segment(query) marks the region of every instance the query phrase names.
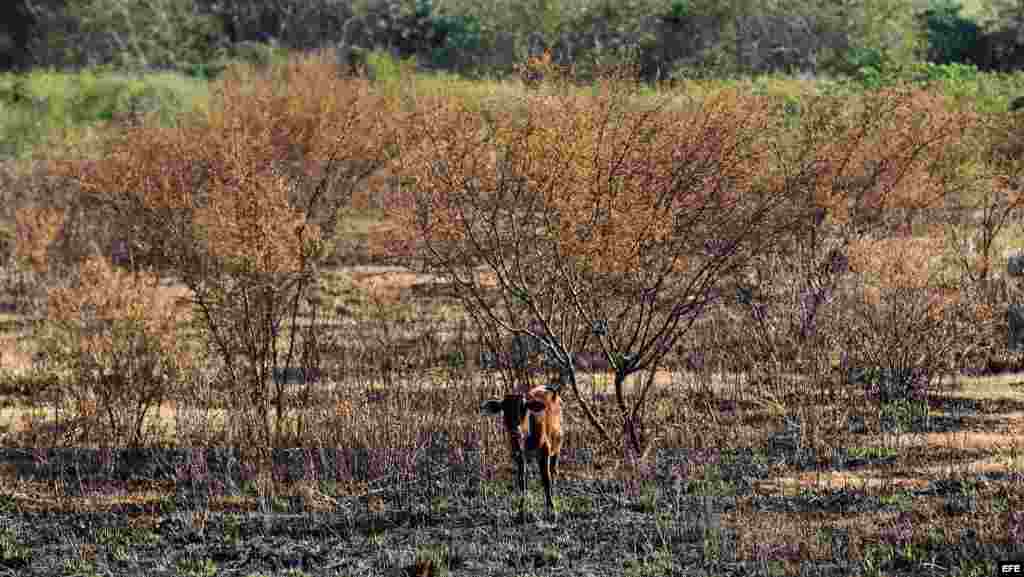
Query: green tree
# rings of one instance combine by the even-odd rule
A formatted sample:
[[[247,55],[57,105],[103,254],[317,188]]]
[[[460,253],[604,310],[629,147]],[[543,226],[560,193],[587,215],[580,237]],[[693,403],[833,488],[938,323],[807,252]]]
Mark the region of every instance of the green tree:
[[[46,3],[35,0],[27,0],[34,13],[45,16],[44,30],[48,41],[60,54],[53,55],[59,64],[76,66],[106,64],[137,68],[164,68],[185,67],[206,62],[216,55],[223,32],[218,20],[213,16],[201,13],[193,0],[70,0],[56,11]]]
[[[961,15],[962,5],[955,0],[939,0],[932,3],[922,15],[927,30],[928,48],[928,60],[938,64],[965,63],[969,61],[972,50],[979,40],[980,29],[975,21]]]
[[[819,2],[815,8],[819,29],[835,38],[826,48],[820,62],[825,68],[848,74],[863,74],[867,68],[877,73],[886,73],[898,70],[915,62],[923,52],[926,46],[925,30],[918,21],[912,0],[842,0],[838,2]]]

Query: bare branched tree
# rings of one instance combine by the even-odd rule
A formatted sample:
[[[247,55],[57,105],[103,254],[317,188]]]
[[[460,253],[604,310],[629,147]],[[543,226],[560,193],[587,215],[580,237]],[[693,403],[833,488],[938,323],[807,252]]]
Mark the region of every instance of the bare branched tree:
[[[527,96],[521,108],[480,113],[446,104],[427,114],[414,132],[423,138],[404,157],[405,170],[416,180],[393,204],[396,214],[408,223],[405,249],[416,247],[419,267],[450,277],[468,311],[494,343],[506,342],[495,335],[526,335],[535,340],[572,387],[582,411],[605,442],[614,443],[623,425],[628,447],[642,455],[652,440],[643,426],[644,403],[660,361],[705,308],[720,296],[715,284],[734,273],[785,227],[792,193],[769,169],[770,152],[761,139],[773,126],[764,101],[730,90],[701,103],[637,105],[635,85],[619,76],[602,82],[593,97],[569,90]],[[597,348],[613,371],[620,425],[602,422],[579,392],[574,355],[588,348]],[[644,374],[631,397],[624,387],[627,376]]]

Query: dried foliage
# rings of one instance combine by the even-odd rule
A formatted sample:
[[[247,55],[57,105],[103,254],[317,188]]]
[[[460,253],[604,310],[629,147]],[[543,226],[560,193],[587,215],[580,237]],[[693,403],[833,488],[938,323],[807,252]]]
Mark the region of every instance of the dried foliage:
[[[614,76],[600,82],[591,96],[577,91],[529,95],[519,108],[478,113],[455,103],[442,103],[427,113],[413,132],[422,138],[407,147],[402,166],[415,182],[391,204],[395,215],[406,223],[403,249],[419,246],[422,266],[452,276],[466,305],[497,344],[509,332],[536,338],[561,370],[571,370],[573,356],[593,342],[616,373],[620,417],[635,422],[651,379],[646,380],[636,401],[627,406],[620,387],[628,374],[653,369],[681,332],[714,297],[711,290],[719,276],[741,265],[748,253],[773,234],[765,226],[787,201],[789,193],[764,176],[771,174],[766,134],[775,129],[763,100],[729,90],[703,102],[679,106],[663,101],[648,105],[638,102],[635,83]],[[580,398],[585,413],[607,441],[612,437]],[[487,291],[479,272],[494,274],[499,291]],[[647,442],[639,426],[630,432],[637,448]]]
[[[861,291],[852,299],[844,300],[850,313],[837,316],[847,335],[843,349],[861,365],[887,367],[914,367],[930,377],[956,370],[958,354],[994,333],[996,319],[990,302],[977,300],[969,286],[950,281],[941,272],[943,250],[948,246],[949,220],[943,215],[951,192],[961,188],[965,174],[986,178],[973,170],[971,129],[978,119],[972,112],[948,104],[940,95],[918,90],[893,89],[874,96],[864,113],[877,114],[872,107],[891,101],[877,130],[880,143],[875,145],[873,167],[881,173],[874,193],[850,195],[870,208],[877,207],[883,215],[903,214],[902,222],[893,227],[891,218],[881,220],[890,236],[882,239],[860,232],[847,237],[850,268],[860,273]],[[902,170],[892,169],[903,164]]]
[[[267,447],[281,430],[285,411],[284,383],[274,382],[279,369],[297,364],[317,371],[319,360],[315,345],[320,327],[312,292],[317,268],[329,254],[339,209],[351,202],[353,192],[388,161],[399,119],[391,99],[374,91],[368,79],[337,77],[338,68],[330,53],[295,58],[268,72],[240,66],[227,70],[207,111],[170,128],[150,125],[128,127],[99,161],[55,161],[53,171],[73,179],[94,202],[121,218],[120,226],[138,249],[138,263],[180,279],[190,289],[196,311],[196,328],[223,363],[223,375],[217,380],[233,399],[247,398],[257,410],[256,429],[248,431],[251,440]],[[300,317],[311,313],[312,322]]]
[[[201,238],[220,258],[243,260],[263,272],[295,270],[299,257],[298,246],[318,245],[320,227],[333,234],[334,208],[348,202],[355,184],[379,167],[388,130],[395,130],[389,101],[373,92],[366,79],[336,79],[330,60],[321,56],[292,61],[275,79],[262,79],[249,67],[235,67],[226,74],[206,115],[170,128],[147,126],[126,130],[121,138],[114,141],[104,159],[92,162],[57,162],[54,167],[59,173],[74,175],[85,191],[129,216],[130,236],[144,247],[148,264],[202,273],[204,268],[195,257],[195,238]],[[269,248],[280,243],[292,246],[288,250]],[[328,165],[338,173],[327,175]]]
[[[880,302],[882,289],[925,289],[934,281],[932,274],[937,260],[941,254],[944,245],[940,229],[937,236],[913,238],[887,238],[875,240],[859,239],[851,243],[849,250],[851,266],[860,273],[863,281],[865,296],[870,304],[876,305]],[[942,313],[941,308],[934,307],[929,312],[929,316],[938,318]]]
[[[973,121],[973,115],[955,109],[939,94],[915,88],[894,87],[866,94],[858,101],[832,96],[820,96],[809,99],[790,153],[796,156],[786,163],[787,170],[797,169],[805,174],[813,191],[813,206],[825,208],[832,223],[841,225],[852,221],[862,227],[872,221],[882,223],[891,215],[914,209],[934,208],[943,197],[951,169],[956,167],[950,161],[966,129]]]
[[[1024,115],[1009,113],[982,116],[964,138],[964,168],[955,184],[956,194],[949,195],[949,207],[951,215],[947,232],[965,283],[979,290],[986,301],[995,305],[1006,298],[1005,283],[997,283],[998,271],[995,262],[1000,256],[1000,242],[1020,219],[1024,186]]]
[[[955,352],[963,349],[978,330],[992,324],[992,310],[979,308],[966,309],[967,303],[956,290],[946,290],[938,280],[937,267],[945,244],[940,224],[933,228],[931,236],[907,239],[860,240],[850,246],[850,265],[862,273],[863,282],[859,293],[841,300],[843,306],[836,317],[847,330],[842,348],[855,365],[919,371],[928,378],[954,371]],[[973,312],[969,323],[962,323],[961,314]]]
[[[991,309],[968,300],[939,273],[947,226],[943,212],[948,194],[962,183],[969,143],[964,140],[977,118],[969,111],[956,108],[937,95],[918,90],[895,88],[866,95],[859,104],[828,96],[812,100],[783,155],[785,171],[798,176],[792,180],[808,193],[801,225],[755,264],[755,281],[743,281],[757,294],[745,304],[754,322],[755,346],[738,347],[779,373],[778,362],[815,353],[819,374],[830,370],[825,360],[837,347],[851,363],[875,366],[914,365],[933,375],[952,369],[953,352],[993,329]]]
[[[48,268],[47,249],[60,233],[64,220],[64,213],[61,209],[49,208],[24,208],[16,210],[16,241],[14,255],[16,259],[37,273],[44,273]]]
[[[160,290],[159,279],[154,274],[117,271],[101,257],[92,257],[82,264],[75,285],[51,288],[48,298],[48,328],[43,343],[50,362],[55,368],[69,369],[71,382],[65,389],[66,394],[80,406],[94,406],[94,411],[85,412],[80,436],[66,439],[71,444],[83,443],[92,444],[103,438],[123,440],[131,446],[138,446],[153,439],[144,436],[144,419],[175,393],[177,384],[196,366],[197,358],[179,326],[182,316],[177,302]]]
[[[901,338],[920,341],[941,322],[948,303],[934,297],[940,289],[912,260],[899,260],[904,248],[913,252],[904,259],[924,258],[917,241],[892,240],[902,251],[869,242],[879,235],[910,232],[914,220],[939,207],[962,157],[958,142],[973,118],[936,95],[902,86],[869,94],[854,103],[832,96],[811,97],[795,129],[775,123],[766,100],[724,89],[698,103],[640,102],[630,82],[606,77],[589,96],[573,91],[527,95],[520,106],[480,112],[446,101],[425,112],[402,161],[410,185],[392,201],[393,212],[406,224],[396,252],[416,250],[422,267],[451,276],[462,299],[499,351],[508,334],[528,335],[575,387],[573,358],[594,344],[614,371],[619,414],[635,451],[647,447],[642,422],[644,400],[658,362],[729,284],[767,262],[787,262],[786,270],[762,270],[763,291],[778,293],[776,283],[787,287],[785,299],[772,301],[775,316],[786,321],[757,323],[768,359],[798,344],[849,342],[839,323],[825,327],[825,338],[815,338],[815,322],[849,272],[877,269],[871,287],[917,287],[927,327],[905,325]],[[651,371],[628,404],[620,386],[629,374]],[[612,429],[599,422],[583,398],[579,406],[606,441]],[[875,326],[856,336],[880,345],[891,332]],[[494,275],[499,290],[491,292],[482,279]],[[768,321],[764,310],[751,306],[756,320]],[[937,348],[949,352],[951,341]]]

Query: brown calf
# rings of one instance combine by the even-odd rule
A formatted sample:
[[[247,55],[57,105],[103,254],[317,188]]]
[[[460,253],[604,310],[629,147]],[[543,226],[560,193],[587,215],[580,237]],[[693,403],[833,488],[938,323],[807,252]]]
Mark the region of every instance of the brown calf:
[[[557,389],[539,385],[525,393],[515,393],[507,395],[502,400],[492,399],[481,403],[481,414],[489,416],[501,414],[510,437],[513,460],[517,467],[517,480],[521,495],[526,495],[525,457],[535,456],[538,464],[545,493],[545,507],[548,517],[553,517],[552,480],[557,471],[558,456],[562,443],[561,404]],[[521,519],[525,518],[525,509],[521,509]]]

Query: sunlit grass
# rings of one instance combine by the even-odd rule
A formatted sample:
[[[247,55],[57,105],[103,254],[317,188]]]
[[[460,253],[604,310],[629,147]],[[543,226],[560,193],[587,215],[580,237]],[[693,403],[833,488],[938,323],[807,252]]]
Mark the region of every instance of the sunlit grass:
[[[103,70],[86,70],[76,73],[41,70],[24,75],[6,74],[0,76],[0,156],[22,158],[44,151],[49,154],[70,153],[101,137],[103,126],[122,117],[152,113],[162,123],[173,122],[181,112],[200,106],[208,99],[207,83],[202,81],[167,72],[133,75]]]

